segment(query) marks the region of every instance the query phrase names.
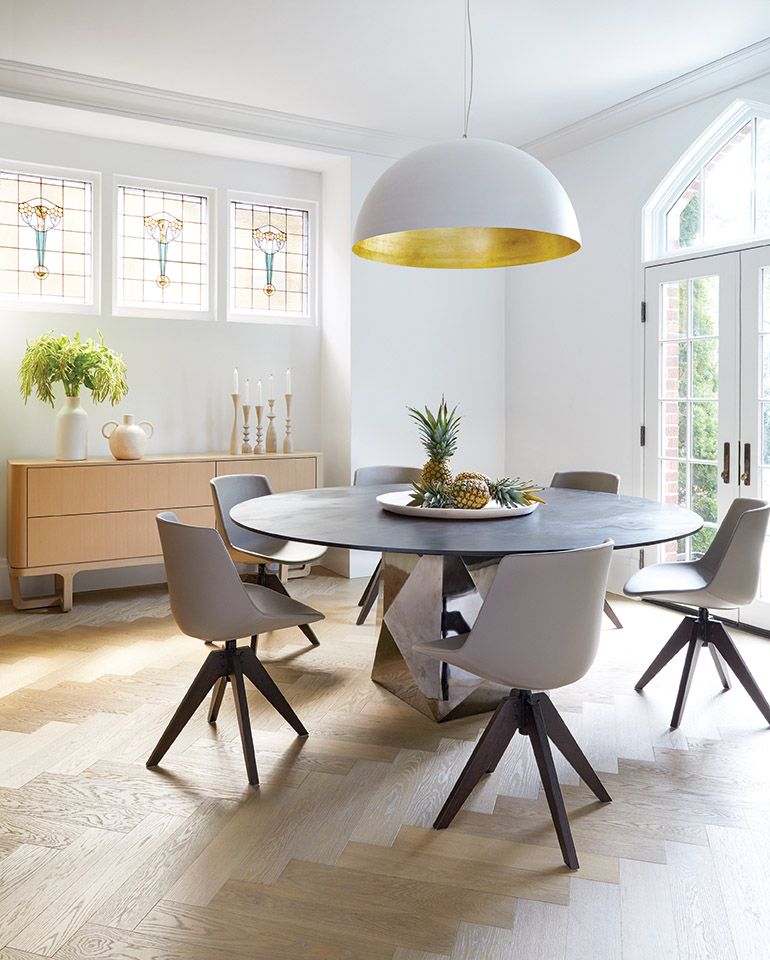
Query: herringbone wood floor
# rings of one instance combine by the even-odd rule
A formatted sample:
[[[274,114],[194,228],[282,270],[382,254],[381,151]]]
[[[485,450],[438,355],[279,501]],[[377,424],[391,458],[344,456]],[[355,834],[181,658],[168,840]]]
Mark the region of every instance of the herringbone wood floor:
[[[553,696],[615,800],[600,806],[562,763],[559,767],[581,862],[578,875],[563,867],[528,745],[518,737],[494,774],[480,787],[450,829],[438,834],[428,828],[481,727],[479,718],[437,726],[372,684],[368,677],[377,629],[352,626],[360,583],[318,575],[292,584],[294,594],[327,612],[314,650],[296,630],[261,638],[261,656],[312,734],[300,742],[253,690],[250,701],[262,786],[247,787],[232,704],[226,699],[216,728],[199,712],[157,771],[146,771],[143,762],[206,652],[204,645],[180,636],[169,614],[164,589],[150,588],[80,597],[72,614],[14,613],[6,604],[0,616],[0,960],[108,958],[112,960],[354,960],[429,960],[705,958],[741,960],[770,957],[770,733],[742,690],[722,694],[709,658],[702,658],[681,731],[667,730],[678,672],[671,668],[639,696],[632,684],[677,622],[678,614],[624,600],[612,601],[627,628],[617,632],[606,622],[599,659],[584,681]],[[770,689],[770,641],[739,635],[740,648],[766,689]]]

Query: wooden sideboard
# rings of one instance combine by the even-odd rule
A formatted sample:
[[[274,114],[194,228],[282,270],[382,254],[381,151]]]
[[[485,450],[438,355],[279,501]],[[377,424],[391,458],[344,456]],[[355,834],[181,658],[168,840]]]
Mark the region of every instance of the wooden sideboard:
[[[210,483],[213,477],[236,473],[255,473],[267,475],[275,492],[314,488],[321,485],[322,459],[318,452],[245,456],[214,454],[148,457],[138,461],[118,461],[111,458],[91,458],[85,461],[65,462],[46,459],[8,460],[8,562],[13,605],[19,610],[58,605],[65,611],[72,609],[73,577],[78,571],[162,563],[162,558],[155,520],[158,511],[174,510],[182,521],[203,526],[215,526]],[[25,598],[21,589],[21,577],[54,574],[58,591],[54,596]]]

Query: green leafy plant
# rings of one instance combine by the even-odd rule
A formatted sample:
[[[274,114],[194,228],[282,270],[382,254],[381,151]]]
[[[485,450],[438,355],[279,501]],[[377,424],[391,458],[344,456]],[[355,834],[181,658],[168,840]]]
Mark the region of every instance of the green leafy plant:
[[[66,397],[78,397],[82,386],[90,390],[94,402],[103,402],[108,399],[113,406],[127,395],[126,366],[123,357],[106,346],[100,331],[98,342],[92,339],[82,340],[77,332],[74,337],[56,336],[50,331],[27,345],[18,373],[18,380],[21,393],[26,403],[34,391],[40,400],[54,406],[53,384],[62,382]]]

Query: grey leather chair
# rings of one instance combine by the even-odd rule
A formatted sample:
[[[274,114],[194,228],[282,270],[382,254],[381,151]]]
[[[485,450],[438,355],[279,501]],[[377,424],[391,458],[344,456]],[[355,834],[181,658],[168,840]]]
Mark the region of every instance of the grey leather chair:
[[[380,465],[359,467],[354,474],[354,486],[381,486],[389,484],[409,484],[420,481],[421,468]],[[382,560],[380,559],[357,605],[362,608],[356,621],[357,626],[363,624],[378,596],[382,572]]]
[[[560,488],[568,488],[593,492],[600,492],[618,494],[620,479],[618,474],[596,471],[566,471],[554,473],[550,486]],[[605,596],[603,611],[617,629],[623,629],[622,623]]]
[[[708,647],[724,689],[731,689],[727,666],[733,671],[769,724],[770,707],[723,623],[709,616],[709,609],[728,609],[747,604],[755,598],[759,583],[761,559],[770,511],[770,504],[758,499],[740,498],[733,502],[706,553],[696,561],[656,564],[642,569],[632,576],[623,589],[628,596],[654,599],[691,605],[699,609],[697,616],[686,616],[636,684],[635,689],[639,691],[685,646],[687,651],[671,723],[673,729],[680,725],[701,646]]]
[[[200,640],[225,642],[225,647],[209,654],[146,763],[147,767],[156,767],[209,692],[213,690],[208,719],[211,724],[216,721],[227,683],[231,683],[249,783],[258,784],[258,777],[244,679],[248,678],[300,736],[307,736],[307,731],[252,649],[237,645],[237,638],[323,620],[322,613],[264,587],[243,583],[217,530],[181,524],[174,513],[165,512],[156,516],[166,569],[172,614],[183,633]]]
[[[570,551],[504,557],[470,633],[414,646],[416,651],[512,689],[497,708],[433,825],[437,830],[448,826],[482,776],[494,770],[517,730],[530,739],[565,863],[574,870],[579,866],[550,747],[549,738],[602,803],[611,799],[545,691],[575,682],[589,670],[598,649],[603,600],[613,545],[611,540],[596,546]]]
[[[237,503],[273,494],[269,480],[265,475],[236,474],[220,476],[211,480],[212,493],[218,529],[234,562],[258,566],[257,579],[258,584],[289,596],[281,578],[268,570],[268,565],[274,563],[280,566],[299,565],[315,562],[324,556],[326,548],[311,544],[284,540],[255,533],[239,526],[230,518],[230,511]],[[300,624],[300,628],[313,645],[318,645],[318,640],[313,630],[306,624]]]

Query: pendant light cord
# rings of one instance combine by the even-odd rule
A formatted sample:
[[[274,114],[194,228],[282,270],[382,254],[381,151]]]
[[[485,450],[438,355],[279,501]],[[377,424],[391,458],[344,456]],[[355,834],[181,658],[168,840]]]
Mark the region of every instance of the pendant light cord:
[[[470,0],[466,0],[465,36],[464,53],[464,127],[463,138],[467,139],[469,122],[473,97],[474,73],[474,54],[472,25],[470,7]],[[468,69],[468,59],[470,66],[470,77]]]

